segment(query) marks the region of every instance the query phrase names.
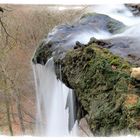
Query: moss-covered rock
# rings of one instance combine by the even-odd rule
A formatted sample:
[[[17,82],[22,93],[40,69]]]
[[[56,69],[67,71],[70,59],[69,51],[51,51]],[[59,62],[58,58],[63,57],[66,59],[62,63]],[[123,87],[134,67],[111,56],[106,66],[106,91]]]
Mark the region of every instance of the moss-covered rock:
[[[56,71],[57,77],[61,79],[60,77],[60,70],[58,65],[61,65],[62,80],[66,85],[74,90],[76,96],[77,104],[77,119],[80,120],[80,118],[86,115],[87,120],[91,130],[94,135],[101,136],[106,136],[120,134],[139,134],[140,124],[140,81],[135,79],[130,76],[132,64],[133,63],[140,65],[139,50],[139,40],[131,37],[118,37],[106,40],[98,40],[93,37],[86,46],[81,43],[76,41],[77,35],[89,32],[95,32],[101,30],[106,31],[113,34],[127,27],[120,22],[113,19],[108,16],[101,14],[93,13],[82,16],[80,20],[72,25],[64,25],[56,27],[48,36],[47,39],[43,40],[36,51],[33,60],[34,64],[39,63],[45,65],[48,59],[53,56],[55,61]],[[122,58],[128,59],[131,63],[131,64],[126,61]]]
[[[33,55],[32,61],[34,64],[39,63],[43,65],[45,65],[45,64],[48,59],[48,58],[52,56],[51,44],[48,43],[47,45],[46,42],[43,40],[39,45],[35,52],[34,57]]]
[[[56,66],[61,64],[62,80],[68,87],[74,89],[77,99],[81,104],[88,117],[87,118],[90,128],[94,135],[99,136],[104,136],[126,134],[139,134],[140,124],[139,125],[140,111],[140,92],[136,92],[135,79],[131,78],[130,70],[132,65],[117,56],[114,55],[104,48],[102,48],[95,43],[93,43],[85,47],[82,47],[68,51],[64,59],[55,61]],[[57,75],[59,79],[59,75],[56,70]]]

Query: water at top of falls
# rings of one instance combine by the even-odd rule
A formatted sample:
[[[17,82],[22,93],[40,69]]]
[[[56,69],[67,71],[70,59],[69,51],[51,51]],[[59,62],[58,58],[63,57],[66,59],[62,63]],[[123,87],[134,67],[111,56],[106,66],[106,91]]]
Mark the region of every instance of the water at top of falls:
[[[110,37],[111,37],[112,34],[108,32],[102,31],[104,30],[100,30],[96,32],[84,32],[80,34],[75,36],[75,39],[72,40],[72,42],[76,42],[77,40],[81,43],[83,44],[87,44],[89,41],[91,37],[95,37],[97,39],[106,39]]]
[[[133,16],[132,12],[126,7],[122,4],[115,4],[117,5],[111,4],[107,5],[101,4],[103,5],[97,5],[92,7],[87,8],[86,12],[95,12],[107,15],[123,23],[129,27],[123,33],[119,33],[114,35],[106,31],[102,30],[93,31],[89,32],[90,31],[86,32],[85,31],[81,33],[80,34],[75,36],[75,38],[70,42],[76,42],[77,40],[82,43],[85,44],[87,44],[89,41],[91,37],[95,37],[97,39],[107,39],[118,36],[139,36],[140,34],[140,17],[137,17]]]
[[[97,35],[97,39],[108,39],[116,37],[123,36],[138,37],[140,34],[140,17],[138,17],[134,16],[130,10],[126,7],[125,6],[124,4],[113,4],[105,5],[107,4],[103,5],[105,4],[101,5],[97,5],[89,8],[88,7],[86,12],[95,12],[107,15],[123,23],[128,26],[124,32],[113,35],[112,34],[108,34],[108,32],[98,32]],[[95,37],[96,39],[96,35],[95,33]]]
[[[133,26],[130,26],[128,29],[123,32],[112,36],[111,38],[122,36],[132,37],[135,38],[139,38],[140,34],[140,23]]]
[[[72,90],[67,87],[59,80],[57,80],[54,68],[54,64],[53,59],[54,58],[49,59],[45,66],[38,64],[34,65],[34,72],[36,83],[36,87],[37,93],[36,98],[37,96],[37,115],[36,132],[38,135],[47,136],[70,136],[69,129],[68,124],[69,126],[69,119],[73,124],[74,120],[73,115],[74,115],[73,108]],[[68,97],[71,97],[68,99],[69,101],[69,108],[66,108],[66,104],[67,100]],[[71,116],[70,118],[68,117]]]
[[[64,40],[64,44],[66,48],[70,46],[74,46],[76,41],[78,41],[82,43],[83,44],[87,44],[90,40],[91,37],[95,37],[97,39],[109,39],[117,35],[119,35],[119,33],[114,35],[111,33],[105,30],[97,28],[97,29],[90,30],[90,29],[91,28],[87,29],[88,28],[83,26],[84,30],[83,30],[80,28],[75,30],[75,28],[73,29],[69,26],[61,25],[63,26],[58,26],[53,29],[51,33],[48,34],[48,38],[44,40],[47,42],[52,41],[61,42],[63,38]],[[85,13],[90,12],[94,12],[104,14],[110,16],[110,17],[115,19],[118,21],[120,21],[126,25],[128,26],[123,30],[129,30],[131,27],[132,31],[131,29],[132,34],[130,33],[131,36],[134,32],[135,34],[139,33],[138,29],[137,31],[133,31],[133,26],[137,25],[135,24],[140,24],[140,17],[135,17],[129,9],[122,4],[118,4],[114,5],[112,4],[108,4],[110,5],[100,5],[88,6],[90,7],[86,8]],[[127,33],[126,31],[126,34],[121,34],[121,36],[126,36]],[[61,45],[60,43],[58,46]],[[78,28],[77,25],[76,27]]]
[[[134,25],[140,23],[140,17],[137,17],[133,16],[133,15],[125,5],[121,4],[112,4],[106,5],[102,4],[104,5],[97,5],[94,7],[92,7],[86,10],[89,12],[95,12],[107,15],[115,19],[124,23],[124,24],[129,26]]]

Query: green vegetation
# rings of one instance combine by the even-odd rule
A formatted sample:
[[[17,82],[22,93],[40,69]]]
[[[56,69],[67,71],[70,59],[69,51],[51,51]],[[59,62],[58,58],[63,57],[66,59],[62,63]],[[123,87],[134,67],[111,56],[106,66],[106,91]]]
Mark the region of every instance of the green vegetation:
[[[130,68],[133,66],[127,62],[119,57],[114,55],[107,50],[102,48],[94,43],[84,48],[79,48],[68,52],[63,60],[56,61],[56,64],[61,64],[62,74],[62,81],[68,86],[73,89],[74,89],[76,96],[78,100],[81,104],[87,114],[86,118],[87,118],[88,123],[93,134],[97,136],[104,136],[126,134],[139,134],[139,127],[138,117],[140,114],[139,103],[140,97],[135,91],[135,86],[133,80],[130,76]]]

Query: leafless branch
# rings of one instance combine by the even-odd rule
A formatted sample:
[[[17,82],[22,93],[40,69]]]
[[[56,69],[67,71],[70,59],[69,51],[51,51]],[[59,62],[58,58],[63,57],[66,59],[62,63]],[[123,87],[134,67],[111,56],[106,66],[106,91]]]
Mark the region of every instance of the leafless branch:
[[[9,37],[15,40],[15,38],[9,34],[2,20],[2,18],[0,18],[0,23],[5,33],[6,33],[7,37]]]

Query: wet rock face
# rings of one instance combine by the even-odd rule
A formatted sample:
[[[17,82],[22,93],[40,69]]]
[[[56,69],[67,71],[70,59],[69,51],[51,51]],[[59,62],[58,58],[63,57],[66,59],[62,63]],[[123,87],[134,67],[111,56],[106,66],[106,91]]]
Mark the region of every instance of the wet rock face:
[[[74,47],[76,42],[76,41],[80,41],[83,45],[83,43],[86,44],[90,39],[90,37],[92,37],[96,34],[94,33],[102,30],[113,34],[118,32],[126,26],[122,23],[116,20],[111,18],[108,16],[101,14],[93,13],[91,14],[87,14],[81,17],[80,20],[72,25],[61,25],[54,28],[52,32],[48,34],[48,37],[41,42],[38,48],[35,53],[33,60],[34,64],[35,63],[45,64],[49,57],[53,55],[54,56],[57,58],[57,57],[62,58],[64,57],[66,51]]]

